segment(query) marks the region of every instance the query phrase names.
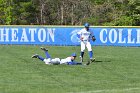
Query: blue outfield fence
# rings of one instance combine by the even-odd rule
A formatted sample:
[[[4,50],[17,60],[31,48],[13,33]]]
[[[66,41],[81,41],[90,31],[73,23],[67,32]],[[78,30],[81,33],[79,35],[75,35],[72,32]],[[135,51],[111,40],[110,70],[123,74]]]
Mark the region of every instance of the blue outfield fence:
[[[46,45],[80,45],[80,41],[78,37],[77,36],[77,32],[84,27],[80,26],[78,27],[62,26],[0,26],[0,44],[16,44],[20,45],[26,44],[26,45],[30,44],[37,45],[41,44]],[[92,27],[90,28],[93,32],[96,38],[96,41],[94,42],[91,41],[91,44],[94,45],[113,46],[140,46],[140,27],[94,27],[90,26]]]

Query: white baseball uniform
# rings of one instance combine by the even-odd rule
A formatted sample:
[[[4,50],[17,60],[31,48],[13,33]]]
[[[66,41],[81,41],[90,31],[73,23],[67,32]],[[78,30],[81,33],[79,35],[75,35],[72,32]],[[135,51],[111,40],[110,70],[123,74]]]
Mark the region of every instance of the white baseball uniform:
[[[81,36],[79,37],[82,38],[81,43],[81,50],[82,52],[86,49],[84,48],[87,47],[88,51],[92,51],[92,49],[90,41],[91,38],[93,33],[92,33],[89,28],[88,32],[85,28],[81,29],[77,34]]]
[[[57,58],[52,59],[50,58],[42,60],[46,63],[44,64],[67,64],[67,63],[72,61],[71,58],[72,57],[68,57],[63,59]]]

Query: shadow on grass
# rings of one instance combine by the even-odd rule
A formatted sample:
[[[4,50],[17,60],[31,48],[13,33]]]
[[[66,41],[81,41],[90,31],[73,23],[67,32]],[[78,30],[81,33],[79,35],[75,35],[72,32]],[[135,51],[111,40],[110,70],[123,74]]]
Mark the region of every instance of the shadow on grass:
[[[103,61],[99,60],[96,60],[95,63],[106,62],[112,62],[109,60]]]

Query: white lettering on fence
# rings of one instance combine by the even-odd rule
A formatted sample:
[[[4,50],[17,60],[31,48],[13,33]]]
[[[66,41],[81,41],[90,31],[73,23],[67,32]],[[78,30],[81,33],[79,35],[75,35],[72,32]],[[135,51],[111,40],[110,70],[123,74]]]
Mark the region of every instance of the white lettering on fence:
[[[41,28],[40,30],[39,28],[38,35],[38,40],[41,42],[45,42],[46,37],[46,33],[45,29]]]
[[[117,33],[115,29],[111,29],[109,33],[109,40],[111,43],[115,43],[117,40]],[[114,37],[113,38],[113,36],[114,36]]]
[[[21,37],[20,42],[29,42],[27,35],[27,33],[24,27],[22,33]]]
[[[11,38],[12,36],[11,41],[12,42],[18,42],[18,37],[17,36],[18,32],[18,28],[13,28],[11,29],[12,33],[11,31]]]
[[[126,43],[126,38],[123,38],[123,29],[118,29],[119,31],[119,38],[117,39],[119,39],[118,43]]]
[[[136,41],[137,45],[139,43],[140,45],[140,29],[137,29],[137,43]]]
[[[0,28],[0,42],[12,42],[10,43],[15,42],[19,43],[22,42],[37,42],[35,41],[44,42],[50,42],[51,39],[53,43],[54,41],[55,43],[55,38],[54,40],[55,34],[54,36],[55,32],[55,29],[49,28],[48,29],[44,28],[36,29],[38,28],[21,28],[23,29],[15,28]]]
[[[124,43],[132,44],[136,44],[134,43],[139,44],[140,42],[140,29],[136,29],[136,31],[134,31],[131,29],[127,29],[127,32],[126,30],[124,34],[123,29],[109,29],[111,30],[106,29],[102,29],[100,32],[100,40],[102,43],[106,43],[109,42],[113,44],[113,43],[117,43],[126,44]]]
[[[107,29],[102,29],[100,33],[100,39],[102,43],[107,43]],[[104,36],[106,36],[105,40],[104,41]],[[104,32],[105,32],[105,33],[104,34]]]
[[[8,33],[9,29],[7,29],[1,28],[0,31],[0,41],[3,42],[9,42],[9,34]]]
[[[47,38],[47,42],[50,42],[49,35],[54,43],[54,33],[55,29],[48,29]]]
[[[30,28],[29,30],[29,34],[31,34],[31,40],[29,41],[34,42],[35,42],[35,40],[36,28]]]

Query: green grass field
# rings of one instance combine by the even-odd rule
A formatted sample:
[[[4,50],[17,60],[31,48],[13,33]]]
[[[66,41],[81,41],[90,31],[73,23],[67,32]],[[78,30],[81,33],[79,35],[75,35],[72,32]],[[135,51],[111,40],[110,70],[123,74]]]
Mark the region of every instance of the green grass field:
[[[93,47],[94,55],[96,59],[96,62],[91,64],[88,66],[84,66],[80,65],[76,66],[60,65],[46,65],[41,61],[37,59],[32,59],[31,56],[36,53],[42,55],[44,58],[45,56],[44,52],[40,50],[40,46],[31,46],[21,45],[23,46],[15,45],[0,45],[0,93],[140,93],[140,48],[138,47],[127,47],[95,46]],[[64,58],[70,55],[71,53],[76,52],[79,57],[80,51],[80,47],[78,46],[61,47],[59,46],[48,46],[49,51],[53,58],[56,57]],[[84,64],[89,59],[88,54],[86,49],[85,54]],[[79,61],[80,59],[81,58],[77,57],[76,61]]]

